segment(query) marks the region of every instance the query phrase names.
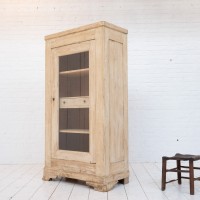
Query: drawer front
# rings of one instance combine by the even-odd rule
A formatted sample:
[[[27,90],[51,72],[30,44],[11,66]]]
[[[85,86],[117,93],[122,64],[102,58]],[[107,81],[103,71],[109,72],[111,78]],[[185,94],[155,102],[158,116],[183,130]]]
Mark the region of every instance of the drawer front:
[[[89,106],[89,97],[72,97],[68,98],[62,97],[64,98],[60,98],[60,108],[88,108]]]

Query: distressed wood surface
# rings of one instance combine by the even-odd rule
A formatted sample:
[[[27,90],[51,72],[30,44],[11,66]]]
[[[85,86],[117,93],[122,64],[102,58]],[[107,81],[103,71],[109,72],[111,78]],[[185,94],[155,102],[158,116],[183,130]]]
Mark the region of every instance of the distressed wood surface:
[[[127,31],[121,28],[106,22],[101,22],[60,33],[47,36],[46,40],[50,46],[47,49],[47,55],[46,70],[50,69],[52,75],[47,75],[51,82],[51,90],[47,88],[47,96],[51,93],[51,108],[47,107],[45,108],[52,110],[48,112],[51,116],[47,116],[50,120],[47,125],[49,129],[47,139],[47,149],[52,148],[46,154],[48,157],[48,162],[44,169],[44,175],[43,180],[47,180],[58,177],[67,177],[86,181],[87,185],[91,186],[96,190],[105,192],[111,190],[119,181],[124,184],[128,183],[129,172],[128,165],[128,124],[127,117],[128,113],[127,84]],[[88,167],[90,164],[92,168]]]
[[[103,21],[102,21],[92,24],[69,30],[58,33],[52,34],[45,37],[46,41],[47,40],[54,38],[60,37],[66,35],[70,34],[74,33],[73,34],[78,32],[78,33],[83,31],[92,29],[100,27],[100,26],[104,26],[114,30],[121,31],[119,32],[126,33],[127,35],[128,31],[125,29],[110,23]]]

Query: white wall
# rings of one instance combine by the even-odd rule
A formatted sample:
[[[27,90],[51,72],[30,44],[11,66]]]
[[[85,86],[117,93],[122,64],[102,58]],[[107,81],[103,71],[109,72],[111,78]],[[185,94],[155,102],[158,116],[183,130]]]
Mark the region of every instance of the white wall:
[[[191,153],[200,153],[200,62],[200,0],[122,0],[114,1],[92,0],[88,1],[78,0],[67,1],[63,0],[58,1],[54,0],[29,0],[25,1],[19,0],[0,0],[0,7],[0,163],[16,163],[43,162],[44,158],[44,42],[44,35],[95,22],[105,20],[128,29],[129,33],[128,47],[129,63],[129,149],[130,161],[160,161],[162,155],[170,155],[176,152]]]

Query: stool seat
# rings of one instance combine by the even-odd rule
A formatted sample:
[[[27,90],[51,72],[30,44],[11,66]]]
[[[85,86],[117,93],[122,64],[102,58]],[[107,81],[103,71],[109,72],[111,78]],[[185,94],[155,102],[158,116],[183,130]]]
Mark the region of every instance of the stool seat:
[[[194,169],[199,170],[200,170],[200,167],[194,167],[193,162],[194,164],[194,161],[200,160],[200,155],[183,154],[177,153],[175,155],[171,157],[163,156],[162,159],[162,185],[161,189],[164,191],[166,187],[166,183],[169,183],[174,181],[178,181],[178,184],[180,184],[183,182],[180,180],[185,179],[189,179],[190,183],[190,194],[193,195],[194,195],[194,181],[200,181],[200,177],[194,177]],[[177,179],[169,180],[171,181],[166,181],[166,173],[168,172],[173,172],[177,173]],[[167,161],[169,160],[175,160],[177,165],[175,168],[167,169]],[[181,161],[187,161],[189,162],[189,166],[185,166],[181,165]],[[183,176],[182,177],[182,173],[189,173],[189,177]]]
[[[170,157],[165,156],[162,158],[169,160],[180,160],[184,161],[191,160],[195,161],[200,160],[200,155],[183,154],[177,153],[176,153],[174,156]]]

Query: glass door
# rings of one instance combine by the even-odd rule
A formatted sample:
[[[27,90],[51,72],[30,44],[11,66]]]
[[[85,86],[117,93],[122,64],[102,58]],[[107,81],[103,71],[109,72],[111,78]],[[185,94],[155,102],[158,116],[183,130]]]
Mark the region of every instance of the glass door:
[[[60,100],[59,117],[59,149],[63,150],[67,150],[85,152],[89,152],[89,90],[89,52],[76,53],[75,54],[60,56],[59,59],[59,96]]]
[[[58,100],[55,104],[53,111],[55,111],[56,115],[54,119],[57,118],[53,123],[55,127],[54,137],[56,141],[56,144],[51,144],[55,147],[54,152],[54,157],[63,159],[82,160],[91,162],[94,161],[93,151],[93,147],[92,122],[92,113],[93,108],[91,102],[95,101],[91,97],[91,93],[94,87],[90,88],[90,82],[93,82],[94,78],[90,77],[94,72],[93,68],[94,66],[94,58],[90,57],[93,54],[92,49],[92,42],[83,42],[85,43],[76,44],[64,47],[61,47],[55,50],[54,58],[55,70],[54,76],[55,86],[55,97],[56,95]],[[55,108],[58,106],[58,109]]]

